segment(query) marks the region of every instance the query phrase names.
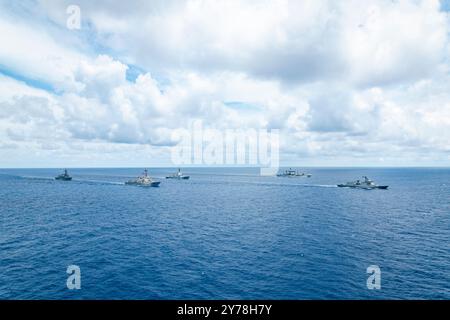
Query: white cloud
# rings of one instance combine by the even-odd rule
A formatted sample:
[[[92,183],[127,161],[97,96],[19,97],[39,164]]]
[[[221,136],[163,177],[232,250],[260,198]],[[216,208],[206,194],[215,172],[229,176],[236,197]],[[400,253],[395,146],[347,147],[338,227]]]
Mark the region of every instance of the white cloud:
[[[448,56],[446,50],[448,46],[448,18],[446,14],[439,11],[439,1],[402,1],[397,2],[387,1],[383,2],[375,1],[371,3],[356,1],[351,1],[351,10],[345,10],[342,17],[344,34],[342,44],[345,48],[348,63],[351,67],[351,80],[358,84],[366,86],[377,86],[402,82],[412,82],[424,78],[432,77],[436,73],[440,73],[440,68]]]
[[[11,17],[5,17],[4,12],[0,14],[0,36],[2,40],[0,43],[0,64],[15,73],[17,73],[34,80],[39,80],[43,82],[52,84],[57,90],[71,89],[77,86],[74,76],[74,72],[77,62],[83,57],[78,53],[70,49],[61,46],[46,33],[46,29],[42,27],[30,26],[15,20]]]
[[[254,76],[280,79],[290,83],[332,78],[368,86],[415,80],[432,75],[443,62],[448,52],[448,18],[446,13],[439,11],[439,0],[411,1],[402,0],[393,2],[389,0],[363,2],[354,0],[336,2],[326,0],[282,1],[247,1],[225,0],[213,1],[191,0],[190,1],[144,2],[132,6],[117,2],[104,2],[78,1],[84,18],[91,23],[99,42],[114,49],[126,60],[154,71],[162,72],[181,69],[193,69],[199,72],[206,72],[227,70],[247,73]],[[60,1],[43,1],[44,8],[51,12],[51,16],[62,24],[61,14],[65,4]]]
[[[439,1],[371,1],[362,5],[359,1],[191,1],[181,2],[137,2],[132,5],[116,2],[79,1],[83,22],[81,31],[65,30],[66,2],[44,1],[30,9],[38,18],[27,21],[3,4],[0,23],[0,66],[13,74],[50,84],[57,93],[33,88],[22,82],[0,75],[0,154],[29,149],[49,155],[64,150],[64,154],[81,153],[87,163],[96,162],[90,154],[96,148],[111,155],[111,162],[121,151],[129,153],[133,145],[148,151],[144,145],[153,145],[152,154],[163,154],[171,144],[172,129],[189,127],[193,120],[201,119],[206,127],[222,129],[233,128],[280,128],[282,135],[282,152],[293,161],[300,156],[312,159],[340,159],[344,164],[355,157],[377,162],[381,155],[389,161],[405,155],[419,163],[425,154],[436,161],[448,160],[450,135],[448,127],[450,121],[449,54],[448,35],[450,23],[449,15],[439,10]],[[127,80],[130,62],[145,70],[133,81]]]

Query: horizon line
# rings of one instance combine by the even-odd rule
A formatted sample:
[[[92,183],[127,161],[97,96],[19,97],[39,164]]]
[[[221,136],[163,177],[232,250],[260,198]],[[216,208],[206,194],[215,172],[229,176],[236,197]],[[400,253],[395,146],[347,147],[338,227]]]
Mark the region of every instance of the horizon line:
[[[217,165],[212,165],[208,166],[202,165],[181,165],[177,166],[79,166],[81,167],[75,166],[47,167],[0,167],[0,170],[17,169],[126,169],[151,168],[155,169],[174,168],[197,168],[201,169],[216,168],[253,168],[257,169],[262,168],[270,168],[270,167],[247,165],[236,166]],[[292,167],[290,168],[387,168],[437,168],[450,169],[450,164],[449,166],[419,165],[411,165],[399,166],[395,165],[377,166],[364,165],[346,166],[332,166],[328,165],[320,166],[314,166],[308,165],[304,166],[292,165],[285,165],[277,167],[279,169]]]

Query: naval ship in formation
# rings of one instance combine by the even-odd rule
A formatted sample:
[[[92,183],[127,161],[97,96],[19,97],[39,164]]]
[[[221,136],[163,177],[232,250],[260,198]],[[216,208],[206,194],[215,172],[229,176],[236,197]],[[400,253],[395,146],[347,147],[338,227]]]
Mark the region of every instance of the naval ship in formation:
[[[68,173],[67,169],[64,169],[64,173],[60,174],[54,178],[56,179],[54,180],[70,181],[72,180],[72,178]]]
[[[173,179],[186,180],[190,178],[190,176],[187,176],[181,173],[181,169],[179,168],[177,173],[172,174],[174,175],[166,176],[166,179]]]
[[[277,177],[311,177],[311,174],[309,174],[301,173],[291,168],[288,170],[283,171],[285,172],[279,173],[278,172]]]
[[[148,187],[158,187],[160,183],[160,181],[155,181],[151,179],[148,175],[148,173],[147,169],[145,169],[143,175],[136,178],[137,179],[130,180],[124,183],[127,185],[143,186]]]
[[[352,182],[348,182],[343,184],[339,184],[336,186],[341,187],[353,188],[366,189],[388,189],[388,185],[377,185],[371,180],[366,176],[363,176],[364,180],[364,181],[357,180]]]

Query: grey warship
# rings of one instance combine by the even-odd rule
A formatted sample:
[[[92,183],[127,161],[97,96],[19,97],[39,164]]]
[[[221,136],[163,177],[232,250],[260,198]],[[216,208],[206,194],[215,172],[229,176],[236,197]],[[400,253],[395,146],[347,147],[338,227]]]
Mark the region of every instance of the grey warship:
[[[138,177],[138,178],[125,182],[126,185],[142,186],[147,187],[158,187],[160,183],[160,181],[155,181],[151,179],[148,175],[148,173],[147,169],[145,169],[143,175]]]
[[[55,180],[70,181],[72,180],[72,178],[68,173],[67,169],[64,169],[64,173],[61,174],[55,177]]]
[[[366,176],[363,176],[364,180],[364,181],[357,180],[352,182],[348,182],[343,184],[339,184],[336,186],[341,187],[355,188],[364,189],[369,189],[367,190],[376,189],[388,189],[388,185],[377,185],[371,180]]]
[[[172,174],[174,175],[166,176],[166,179],[171,179],[186,180],[190,178],[191,177],[183,174],[182,173],[180,168],[179,168],[177,173]]]
[[[278,172],[277,177],[311,177],[311,174],[309,174],[301,173],[291,168],[288,170],[283,171],[285,172],[279,173]]]

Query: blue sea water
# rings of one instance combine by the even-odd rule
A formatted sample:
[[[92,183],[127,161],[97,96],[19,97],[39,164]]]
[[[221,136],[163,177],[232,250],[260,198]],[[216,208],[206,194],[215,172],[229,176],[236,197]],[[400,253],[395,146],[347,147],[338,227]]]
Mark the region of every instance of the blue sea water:
[[[151,169],[149,174],[162,180],[160,188],[127,187],[123,182],[139,174],[141,169],[70,169],[75,180],[67,182],[53,180],[59,169],[0,169],[0,299],[432,299],[450,299],[450,169],[429,168],[375,169],[314,168],[305,170],[313,177],[292,178],[261,177],[255,168],[186,168],[184,172],[192,177],[186,181],[164,180],[164,176],[176,169]],[[360,190],[337,188],[335,184],[359,178],[365,174],[381,184],[389,184],[389,190]],[[81,267],[81,290],[68,290],[66,267],[73,264]],[[366,283],[368,276],[366,270],[371,264],[381,267],[381,290],[368,290]]]

